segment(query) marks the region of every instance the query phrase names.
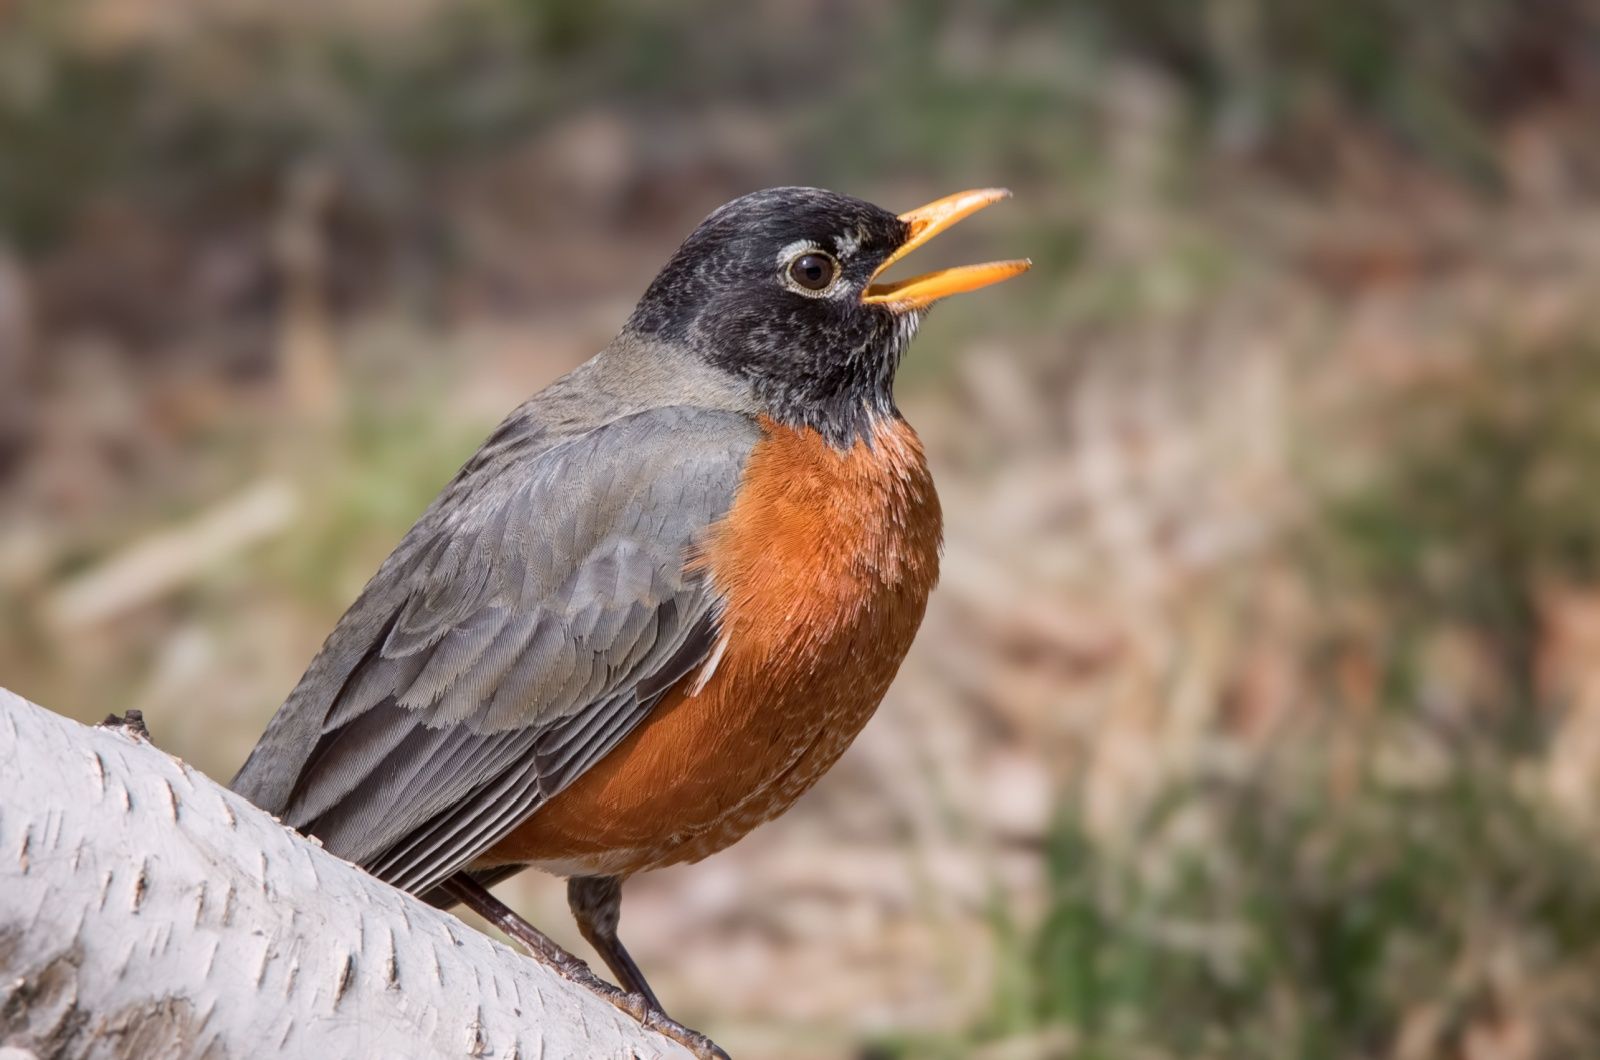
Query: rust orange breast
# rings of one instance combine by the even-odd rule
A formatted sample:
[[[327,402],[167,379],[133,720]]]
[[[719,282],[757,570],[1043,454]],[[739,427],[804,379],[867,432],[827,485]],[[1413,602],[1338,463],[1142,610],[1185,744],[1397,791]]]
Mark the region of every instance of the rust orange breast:
[[[709,855],[782,812],[832,765],[876,709],[911,644],[937,576],[942,526],[939,506],[919,440],[903,419],[884,420],[870,439],[840,453],[815,432],[763,422],[764,434],[748,461],[734,504],[724,520],[712,527],[692,566],[705,571],[725,600],[721,641],[711,663],[681,681],[627,739],[480,860],[479,866],[529,862],[565,874],[625,874]]]

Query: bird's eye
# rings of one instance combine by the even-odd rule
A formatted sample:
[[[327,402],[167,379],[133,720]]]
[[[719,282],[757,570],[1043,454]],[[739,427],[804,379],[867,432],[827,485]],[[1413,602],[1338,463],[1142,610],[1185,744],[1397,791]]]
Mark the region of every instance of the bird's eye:
[[[788,273],[791,280],[800,287],[809,291],[821,291],[833,284],[838,272],[838,263],[824,253],[812,251],[800,255],[790,263]]]

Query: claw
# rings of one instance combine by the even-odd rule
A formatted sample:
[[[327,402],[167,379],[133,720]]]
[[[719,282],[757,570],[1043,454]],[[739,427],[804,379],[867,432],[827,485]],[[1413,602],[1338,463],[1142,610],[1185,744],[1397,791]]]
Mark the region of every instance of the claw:
[[[731,1060],[728,1054],[707,1036],[684,1026],[657,1009],[651,1009],[641,1024],[685,1046],[700,1060]]]
[[[567,954],[566,960],[553,962],[552,967],[565,978],[586,988],[635,1020],[643,1027],[670,1039],[685,1047],[700,1060],[731,1060],[728,1054],[707,1036],[676,1021],[659,1009],[651,1007],[644,995],[623,990],[595,975],[584,961]],[[524,942],[524,946],[537,960],[546,956]]]

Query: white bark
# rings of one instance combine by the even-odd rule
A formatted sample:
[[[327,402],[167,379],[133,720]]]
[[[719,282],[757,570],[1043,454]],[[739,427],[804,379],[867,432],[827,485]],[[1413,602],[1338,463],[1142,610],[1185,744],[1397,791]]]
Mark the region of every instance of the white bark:
[[[681,1046],[641,1027],[615,1007],[527,958],[329,854],[186,765],[122,730],[84,727],[0,690],[0,1058],[218,1058],[629,1057],[687,1057]]]

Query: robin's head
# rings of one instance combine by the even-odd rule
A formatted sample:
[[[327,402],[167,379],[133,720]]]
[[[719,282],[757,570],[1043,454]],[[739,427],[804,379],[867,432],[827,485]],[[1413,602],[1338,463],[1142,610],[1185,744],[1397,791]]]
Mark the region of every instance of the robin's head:
[[[646,291],[627,325],[632,334],[678,345],[746,385],[763,412],[782,422],[816,428],[837,445],[848,445],[865,433],[874,417],[894,413],[892,383],[901,356],[930,305],[945,296],[986,286],[1026,271],[1028,261],[1006,261],[948,269],[894,282],[878,282],[877,277],[901,257],[968,215],[1009,195],[996,189],[963,192],[897,216],[864,201],[816,188],[777,188],[746,195],[717,209],[692,233]]]

